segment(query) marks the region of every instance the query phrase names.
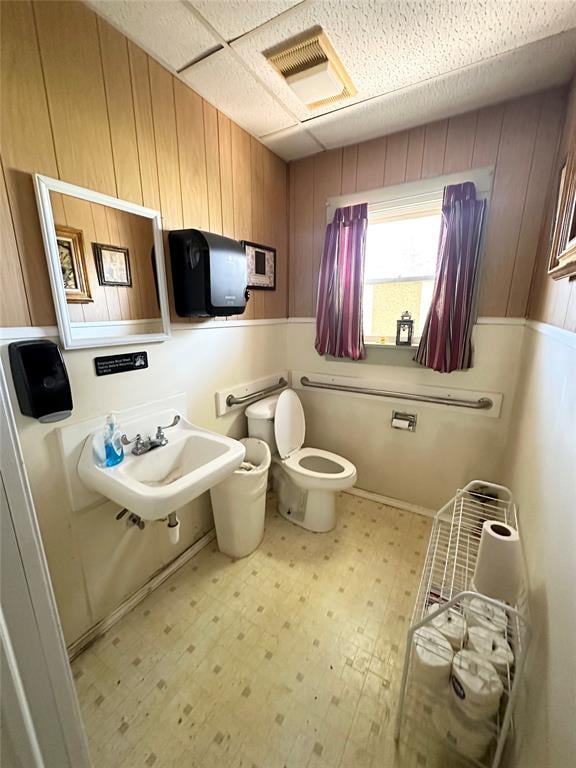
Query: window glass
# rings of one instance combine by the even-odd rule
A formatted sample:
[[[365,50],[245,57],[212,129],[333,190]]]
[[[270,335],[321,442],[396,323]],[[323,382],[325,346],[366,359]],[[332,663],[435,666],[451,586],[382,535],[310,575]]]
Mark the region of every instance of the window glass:
[[[380,210],[369,218],[367,236],[364,287],[364,334],[367,342],[395,344],[397,321],[404,311],[409,311],[414,321],[414,341],[420,337],[431,302],[438,249],[441,219],[440,204],[423,212],[416,208],[411,212],[409,207],[404,206],[400,216],[392,209],[388,212]]]

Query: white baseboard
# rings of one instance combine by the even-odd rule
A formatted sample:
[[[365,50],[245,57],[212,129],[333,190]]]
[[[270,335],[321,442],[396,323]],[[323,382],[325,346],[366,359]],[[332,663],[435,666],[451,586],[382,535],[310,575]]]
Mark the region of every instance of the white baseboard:
[[[437,511],[407,502],[382,495],[354,487],[344,492],[382,504],[404,510],[427,517],[434,517]]]
[[[190,560],[216,537],[215,529],[212,529],[163,569],[155,575],[139,589],[122,603],[108,616],[102,619],[76,640],[67,647],[69,659],[71,661],[133,609],[147,596]]]

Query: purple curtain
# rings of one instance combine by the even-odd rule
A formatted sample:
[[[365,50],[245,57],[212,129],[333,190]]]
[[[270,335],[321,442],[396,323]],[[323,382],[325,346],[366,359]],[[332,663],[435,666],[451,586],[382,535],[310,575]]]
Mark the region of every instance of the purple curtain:
[[[363,331],[362,301],[366,236],[368,218],[367,203],[337,209],[331,223],[327,226],[322,260],[320,267],[316,319],[316,337],[315,348],[320,355],[329,355],[355,360],[365,358]]]
[[[431,306],[414,360],[424,366],[440,372],[447,372],[471,368],[472,350],[471,339],[474,317],[475,286],[478,269],[480,238],[485,202],[476,199],[475,186],[471,181],[460,184],[447,186],[444,191],[438,258]]]

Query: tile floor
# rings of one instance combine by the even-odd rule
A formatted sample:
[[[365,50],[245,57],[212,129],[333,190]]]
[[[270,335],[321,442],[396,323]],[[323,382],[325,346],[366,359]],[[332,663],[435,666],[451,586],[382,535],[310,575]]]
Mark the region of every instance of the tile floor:
[[[265,539],[253,556],[234,562],[219,552],[214,542],[163,584],[83,654],[72,665],[95,768],[213,768],[354,768],[431,766],[430,756],[422,753],[423,748],[395,750],[393,731],[407,624],[411,612],[430,528],[430,520],[347,494],[338,495],[338,526],[331,534],[312,534],[278,516],[274,496],[269,497]]]

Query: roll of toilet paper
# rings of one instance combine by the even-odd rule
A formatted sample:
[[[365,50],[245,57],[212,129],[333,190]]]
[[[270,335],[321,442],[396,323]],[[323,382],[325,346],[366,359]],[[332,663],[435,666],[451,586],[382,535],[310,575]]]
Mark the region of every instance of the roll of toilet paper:
[[[466,623],[462,615],[452,608],[440,613],[438,605],[430,605],[426,613],[433,617],[431,622],[432,626],[442,634],[448,640],[455,651],[460,650],[463,646],[466,633]]]
[[[514,661],[514,655],[510,646],[506,639],[500,634],[481,626],[473,626],[468,629],[467,645],[469,649],[476,652],[492,663],[496,670],[502,675],[506,675],[508,670],[512,665]]]
[[[454,652],[450,643],[439,631],[431,627],[423,627],[414,632],[412,657],[414,677],[417,681],[435,690],[446,689],[449,681]]]
[[[455,701],[467,716],[475,720],[481,720],[493,717],[497,712],[503,691],[503,684],[501,678],[492,664],[482,656],[474,651],[465,649],[455,654],[452,666],[451,679],[451,686]]]
[[[486,520],[483,524],[481,538],[473,581],[479,592],[488,596],[515,605],[520,590],[522,570],[521,547],[518,532],[509,525],[498,521]]]
[[[504,608],[493,604],[489,602],[479,595],[478,597],[463,599],[464,613],[468,627],[479,626],[504,636],[506,635],[508,621],[506,612]]]
[[[480,760],[485,753],[495,733],[488,723],[480,723],[467,717],[453,700],[446,702],[442,701],[435,705],[432,714],[432,721],[439,736],[443,741],[466,757],[475,760]]]

